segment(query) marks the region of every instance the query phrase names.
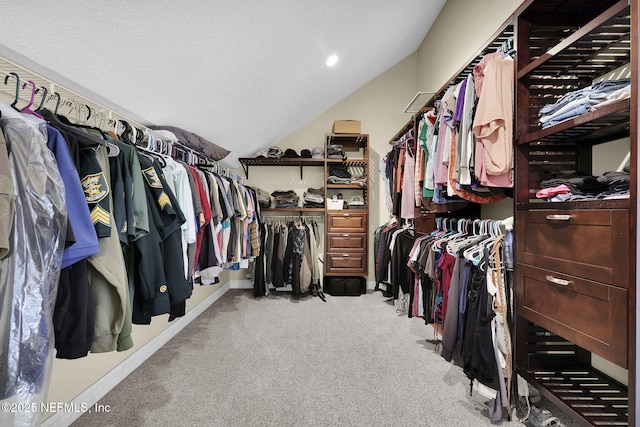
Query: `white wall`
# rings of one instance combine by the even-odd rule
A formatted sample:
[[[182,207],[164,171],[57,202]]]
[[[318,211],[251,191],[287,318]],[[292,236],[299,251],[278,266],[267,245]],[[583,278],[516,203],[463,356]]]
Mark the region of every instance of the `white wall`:
[[[448,0],[418,50],[419,72],[419,90],[435,92],[448,82],[460,68],[467,65],[469,61],[479,54],[481,48],[510,17],[521,4],[523,0],[484,0],[480,1],[458,0]]]

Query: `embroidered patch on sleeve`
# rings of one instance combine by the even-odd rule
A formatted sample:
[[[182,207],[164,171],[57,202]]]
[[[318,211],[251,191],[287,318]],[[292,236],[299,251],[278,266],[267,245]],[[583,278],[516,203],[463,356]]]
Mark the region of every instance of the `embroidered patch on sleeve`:
[[[104,176],[102,172],[92,174],[85,176],[81,182],[85,195],[87,203],[94,204],[99,202],[107,196],[109,192],[109,187]]]

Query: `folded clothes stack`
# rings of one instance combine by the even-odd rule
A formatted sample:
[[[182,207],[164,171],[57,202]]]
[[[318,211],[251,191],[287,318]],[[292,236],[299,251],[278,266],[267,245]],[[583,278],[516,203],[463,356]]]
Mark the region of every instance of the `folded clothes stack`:
[[[353,166],[350,168],[351,174],[352,172],[351,184],[356,184],[361,186],[365,186],[366,184],[366,180],[365,171],[363,167],[357,166]]]
[[[259,205],[263,208],[267,208],[271,207],[271,199],[269,194],[263,190],[259,189],[256,189],[256,194]]]
[[[332,159],[340,159],[344,160],[346,159],[346,155],[341,144],[328,144],[327,147],[327,158]]]
[[[606,172],[597,177],[591,175],[578,173],[560,173],[550,178],[541,181],[541,189],[536,194],[536,198],[543,198],[553,202],[592,200],[620,199],[629,197],[629,169],[625,168],[623,172]]]
[[[357,176],[359,177],[354,177],[352,178],[350,183],[353,184],[359,185],[364,187],[365,185],[366,187],[366,177],[364,176]]]
[[[329,176],[327,182],[331,184],[351,184],[352,175],[349,171],[346,165],[335,165],[330,167],[329,172]]]
[[[304,194],[304,206],[302,207],[309,208],[324,208],[324,188],[322,187],[317,189],[312,188],[308,188],[308,189]]]
[[[278,190],[271,193],[274,198],[275,204],[275,208],[295,208],[299,207],[299,198],[297,194],[293,190],[281,191]]]
[[[353,166],[349,167],[345,165],[338,165],[330,167],[329,176],[326,183],[333,184],[353,184],[362,186],[366,186],[366,182],[367,180],[362,167],[357,167]]]
[[[600,108],[599,104],[605,104],[610,103],[618,99],[623,99],[630,96],[630,79],[623,79],[602,81],[581,89],[567,93],[553,104],[548,104],[541,108],[539,112],[540,117],[539,122],[543,129],[589,112],[596,108]]]

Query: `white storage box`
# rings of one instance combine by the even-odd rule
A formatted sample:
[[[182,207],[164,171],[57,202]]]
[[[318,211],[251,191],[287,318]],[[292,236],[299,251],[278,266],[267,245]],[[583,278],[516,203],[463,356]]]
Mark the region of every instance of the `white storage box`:
[[[344,200],[335,198],[331,198],[333,199],[327,199],[326,201],[328,210],[342,210],[344,207]]]

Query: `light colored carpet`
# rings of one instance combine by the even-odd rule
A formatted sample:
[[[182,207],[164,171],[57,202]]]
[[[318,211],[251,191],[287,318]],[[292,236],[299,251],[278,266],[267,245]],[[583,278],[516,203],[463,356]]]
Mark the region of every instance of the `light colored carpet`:
[[[482,414],[485,399],[477,393],[469,397],[469,383],[461,368],[442,359],[432,343],[433,331],[420,319],[411,319],[399,313],[378,293],[354,297],[328,297],[326,303],[314,297],[296,298],[288,294],[255,299],[249,291],[234,290],[227,293],[102,399],[99,404],[110,405],[110,413],[86,413],[73,426],[147,426],[170,425],[208,426],[491,426],[488,418]],[[515,422],[502,422],[503,426],[523,425]]]

